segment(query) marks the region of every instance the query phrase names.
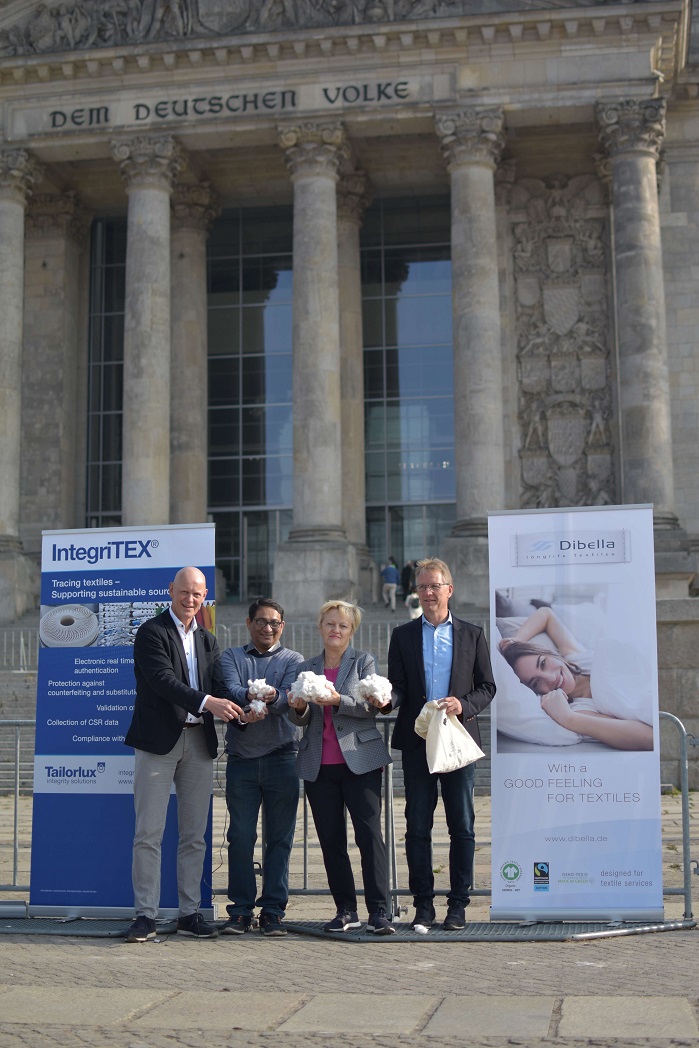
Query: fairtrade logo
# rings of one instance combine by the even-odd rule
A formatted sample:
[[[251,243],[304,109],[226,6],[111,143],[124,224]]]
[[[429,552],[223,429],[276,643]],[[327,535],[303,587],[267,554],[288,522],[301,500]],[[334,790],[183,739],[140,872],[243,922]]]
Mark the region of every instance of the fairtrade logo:
[[[504,880],[510,883],[516,882],[521,876],[522,871],[520,866],[515,861],[508,861],[501,867],[500,874]]]
[[[535,878],[540,877],[538,878],[548,877],[549,873],[549,864],[546,862],[539,862],[534,864],[534,874]]]

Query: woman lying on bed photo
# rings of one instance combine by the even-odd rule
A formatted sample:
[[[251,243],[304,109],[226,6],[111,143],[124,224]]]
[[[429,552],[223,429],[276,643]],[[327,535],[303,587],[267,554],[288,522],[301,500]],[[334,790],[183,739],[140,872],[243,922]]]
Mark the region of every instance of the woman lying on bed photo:
[[[596,709],[591,685],[592,655],[583,649],[549,606],[542,606],[533,612],[511,637],[500,641],[499,649],[519,680],[539,696],[541,707],[547,715],[563,727],[614,748],[625,750],[653,750],[653,728],[642,721],[612,716]],[[531,642],[531,638],[545,632],[553,642],[551,649]]]

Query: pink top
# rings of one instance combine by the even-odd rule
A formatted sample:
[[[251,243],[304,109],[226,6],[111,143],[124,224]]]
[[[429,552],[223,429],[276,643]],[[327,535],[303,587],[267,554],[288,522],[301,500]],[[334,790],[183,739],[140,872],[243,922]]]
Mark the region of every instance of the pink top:
[[[332,707],[327,706],[323,708],[323,716],[324,720],[323,727],[322,744],[321,765],[335,765],[345,763],[332,719]],[[336,683],[339,669],[338,667],[333,669],[325,669],[324,673],[327,679],[334,687]]]

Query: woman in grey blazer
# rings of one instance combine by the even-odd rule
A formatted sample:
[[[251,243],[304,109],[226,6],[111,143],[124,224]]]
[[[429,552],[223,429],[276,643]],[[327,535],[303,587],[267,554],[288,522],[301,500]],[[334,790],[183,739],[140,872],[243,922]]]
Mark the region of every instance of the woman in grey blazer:
[[[388,877],[386,851],[381,828],[381,787],[383,767],[392,761],[375,723],[376,707],[358,698],[357,685],[360,680],[376,672],[373,655],[353,649],[350,642],[361,620],[360,608],[345,601],[331,600],[322,605],[318,617],[318,626],[324,646],[323,654],[297,665],[298,673],[307,670],[325,676],[331,685],[327,697],[307,702],[289,695],[289,718],[305,729],[299,745],[296,770],[304,782],[322,852],[330,889],[337,909],[336,917],[323,927],[326,932],[342,932],[362,926],[358,916],[355,882],[348,853],[345,810],[349,812],[360,854],[366,906],[369,912],[367,930],[379,934],[391,934],[394,930],[388,918]]]

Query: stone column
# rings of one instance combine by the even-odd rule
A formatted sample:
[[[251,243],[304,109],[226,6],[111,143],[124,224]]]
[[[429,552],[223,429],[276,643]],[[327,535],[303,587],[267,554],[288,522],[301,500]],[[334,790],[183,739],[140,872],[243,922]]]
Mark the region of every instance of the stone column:
[[[207,329],[206,240],[210,226],[220,209],[208,183],[176,186],[172,199],[171,271],[172,281],[171,336],[170,518],[173,523],[198,523],[207,520]]]
[[[375,581],[378,577],[378,566],[372,562],[366,542],[363,338],[359,234],[365,210],[370,200],[366,175],[360,170],[341,176],[337,191],[338,225],[338,260],[339,290],[342,465],[342,517],[348,538],[356,550],[359,575],[359,598],[362,604],[376,599]]]
[[[294,186],[293,283],[293,388],[294,504],[293,525],[288,542],[279,546],[275,562],[274,594],[283,605],[296,613],[313,614],[326,597],[354,595],[357,583],[356,551],[348,541],[343,522],[341,413],[340,406],[340,342],[336,187],[339,165],[348,152],[343,127],[331,123],[309,123],[280,129],[279,138]]]
[[[165,523],[169,522],[170,430],[170,333],[171,285],[170,262],[170,198],[172,182],[181,164],[180,152],[172,136],[153,135],[114,140],[111,151],[120,168],[128,196],[124,353],[122,502],[122,521],[124,525]]]
[[[505,490],[501,341],[494,172],[504,145],[504,115],[500,107],[478,107],[436,115],[436,128],[451,180],[451,237],[453,321],[456,519],[452,534],[442,546],[442,554],[454,574],[456,603],[487,607],[489,599],[488,578],[487,512],[504,508]]]
[[[25,305],[22,396],[23,417],[20,507],[23,548],[40,557],[42,529],[75,528],[85,523],[76,517],[77,485],[83,486],[85,461],[78,462],[78,429],[85,425],[86,404],[77,392],[80,357],[85,348],[87,318],[81,284],[83,258],[87,246],[90,218],[72,191],[61,194],[40,194],[33,197],[27,214],[25,261]]]
[[[656,585],[658,597],[686,596],[694,569],[685,532],[680,528],[674,510],[674,486],[663,267],[657,185],[657,165],[665,131],[666,102],[660,98],[596,104],[600,139],[610,159],[616,302],[623,502],[628,504],[653,503],[656,553]]]
[[[42,169],[25,150],[0,150],[0,316],[2,320],[2,336],[0,340],[0,621],[8,622],[32,606],[34,582],[28,561],[22,556],[19,535],[21,402],[24,276],[24,232],[25,208],[35,183],[41,180]]]

